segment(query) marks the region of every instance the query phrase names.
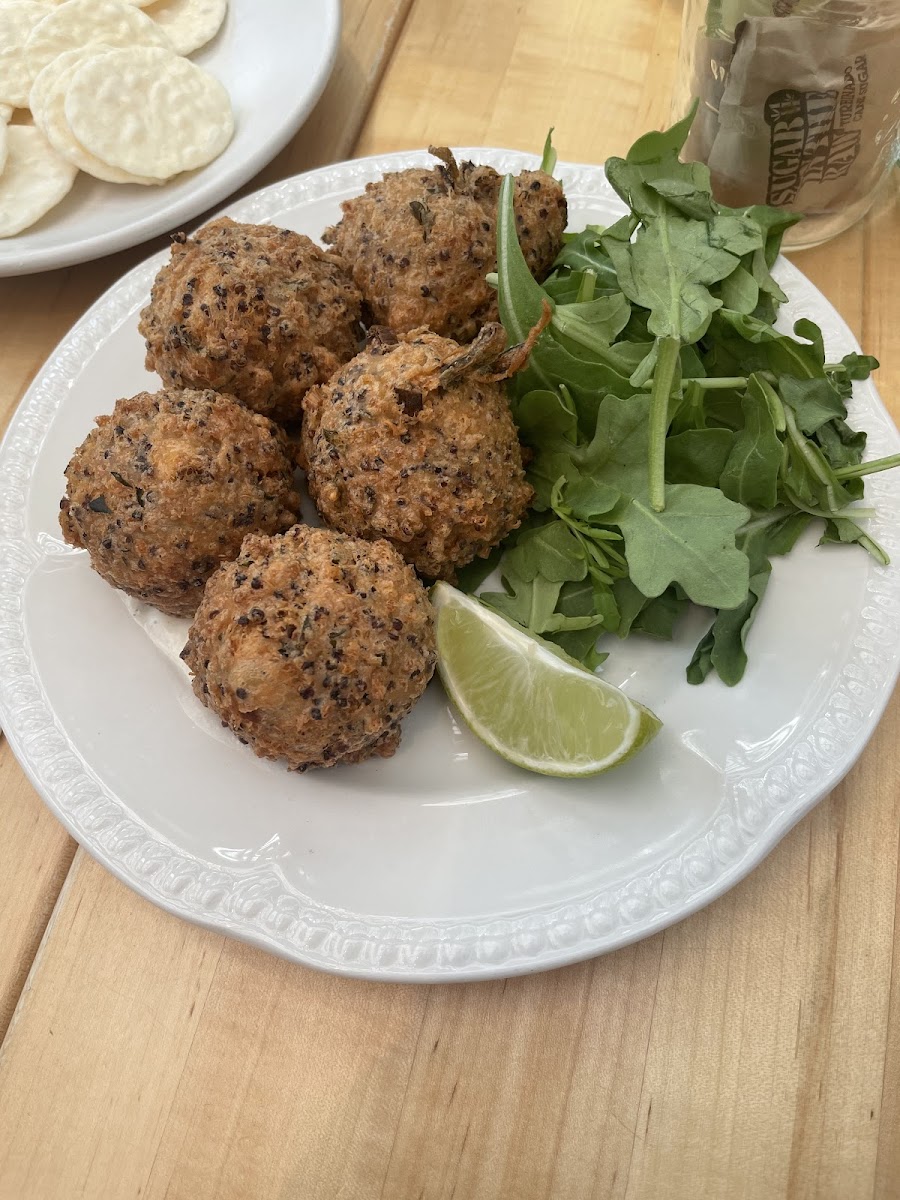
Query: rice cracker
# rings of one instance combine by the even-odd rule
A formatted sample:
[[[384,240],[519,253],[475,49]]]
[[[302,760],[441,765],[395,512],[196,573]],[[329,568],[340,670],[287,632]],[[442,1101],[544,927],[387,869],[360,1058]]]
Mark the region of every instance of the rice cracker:
[[[225,18],[228,0],[156,0],[146,8],[146,14],[164,30],[177,52],[183,55],[189,55],[210,41],[218,32]]]
[[[33,81],[42,69],[62,53],[95,42],[101,42],[112,47],[153,46],[172,51],[171,43],[161,28],[141,11],[123,0],[69,0],[51,11],[33,30],[25,43],[24,56]]]
[[[65,100],[69,84],[77,68],[90,59],[106,55],[113,49],[101,43],[90,44],[61,54],[40,72],[31,89],[30,106],[35,122],[59,154],[79,169],[100,180],[122,184],[158,185],[163,180],[133,175],[119,168],[106,163],[89,152],[72,133],[65,116]]]
[[[31,68],[24,53],[24,47],[36,26],[53,10],[49,5],[26,0],[8,0],[0,4],[0,102],[14,108],[27,106],[30,87],[36,73]]]
[[[8,154],[5,169],[0,177],[0,237],[7,237],[17,234],[35,223],[67,195],[77,175],[77,169],[58,154],[36,126],[14,125],[7,128]]]
[[[89,59],[74,71],[65,102],[65,115],[74,137],[99,159],[132,174],[164,179],[205,165],[221,153],[233,137],[234,121],[229,95],[220,82],[188,60],[165,50],[142,46],[115,50],[99,58]]]

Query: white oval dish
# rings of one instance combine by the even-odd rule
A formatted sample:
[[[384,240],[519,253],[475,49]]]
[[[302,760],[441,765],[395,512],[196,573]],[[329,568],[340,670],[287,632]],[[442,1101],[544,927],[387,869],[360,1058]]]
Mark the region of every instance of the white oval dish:
[[[339,45],[341,17],[340,0],[266,0],[264,15],[258,0],[232,0],[225,21],[215,38],[190,58],[221,81],[229,92],[235,117],[235,135],[222,154],[205,167],[182,175],[161,187],[104,183],[82,173],[67,197],[36,224],[15,237],[0,239],[0,277],[23,275],[97,259],[175,229],[222,200],[256,174],[287,144],[308,117],[328,81]]]
[[[175,914],[309,965],[349,975],[411,981],[467,980],[536,971],[583,959],[645,937],[710,902],[744,876],[852,765],[874,728],[894,686],[900,660],[900,570],[879,568],[858,548],[816,547],[812,535],[774,565],[772,581],[749,642],[750,664],[743,684],[731,691],[715,680],[691,688],[683,673],[705,621],[695,611],[672,644],[613,640],[606,676],[652,707],[666,723],[655,742],[626,766],[587,782],[527,775],[488,752],[455,718],[436,681],[404,726],[403,741],[395,758],[299,776],[254,758],[197,703],[177,655],[187,625],[130,605],[89,570],[86,555],[62,544],[56,518],[65,464],[96,416],[121,396],[158,385],[145,371],[136,317],[164,255],[156,256],[124,277],[84,317],[59,346],[24,398],[0,452],[0,663],[0,708],[11,745],[51,809],[88,851],[139,893]],[[285,224],[315,237],[339,215],[339,203],[383,172],[430,161],[425,153],[403,153],[332,166],[267,188],[230,208],[235,219]],[[808,315],[822,326],[830,357],[858,348],[842,319],[800,272],[782,259],[776,274],[791,296],[784,322]],[[560,165],[570,204],[570,228],[610,221],[621,209],[598,167]],[[898,452],[900,439],[871,382],[856,387],[851,419],[869,431],[869,456]],[[880,510],[871,530],[892,554],[900,549],[900,475],[870,478],[867,491]],[[463,150],[458,153],[513,171],[535,164],[532,157],[504,150]]]

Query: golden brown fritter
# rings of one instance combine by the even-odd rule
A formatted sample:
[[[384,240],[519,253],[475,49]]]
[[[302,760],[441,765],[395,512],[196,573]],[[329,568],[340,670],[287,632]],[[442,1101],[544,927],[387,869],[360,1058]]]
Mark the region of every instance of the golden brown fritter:
[[[140,332],[147,339],[146,369],[157,371],[167,386],[211,388],[233,394],[250,408],[284,423],[298,418],[300,400],[308,388],[325,379],[354,354],[358,346],[361,298],[345,264],[336,254],[323,251],[305,236],[273,226],[238,224],[225,217],[209,223],[190,238],[180,233],[174,240],[170,261],[160,269],[153,286],[150,303],[141,313]]]
[[[444,160],[433,169],[411,168],[366,185],[365,194],[342,203],[343,219],[323,235],[347,261],[375,322],[403,334],[424,325],[440,335],[470,341],[484,323],[498,320],[496,293],[485,281],[486,274],[496,269],[496,217],[501,177],[493,168],[465,162],[459,168],[447,149],[432,150]],[[519,238],[530,269],[539,280],[547,275],[560,249],[567,218],[566,202],[560,183],[541,171],[526,171],[517,176],[514,203]]]
[[[357,762],[373,755],[392,756],[400,740],[400,723],[422,694],[436,666],[433,611],[423,586],[393,548],[383,541],[370,543],[327,530],[298,525],[275,537],[247,536],[237,561],[222,567],[208,583],[182,655],[193,675],[194,692],[260,757],[285,760],[294,769]]]
[[[563,236],[567,222],[567,205],[561,183],[543,171],[521,171],[517,177],[514,197],[517,231],[524,256],[531,272],[539,281],[546,278],[563,246]],[[502,177],[491,168],[475,166],[469,175],[469,183],[493,218],[496,214]]]
[[[367,538],[387,538],[424,577],[454,579],[456,569],[484,555],[520,522],[534,494],[524,478],[520,446],[502,386],[484,369],[504,353],[506,338],[501,326],[485,326],[476,342],[466,348],[423,329],[398,338],[387,330],[376,330],[367,348],[336,374],[329,383],[306,394],[302,440],[309,490],[324,520],[335,528]]]
[[[285,436],[276,425],[227,396],[211,391],[164,390],[117,401],[112,415],[101,416],[66,468],[67,492],[61,502],[60,524],[67,543],[88,549],[93,568],[113,586],[174,616],[189,616],[195,611],[207,579],[221,562],[235,558],[248,531],[275,533],[292,526],[299,516],[299,498],[293,486],[293,468]]]

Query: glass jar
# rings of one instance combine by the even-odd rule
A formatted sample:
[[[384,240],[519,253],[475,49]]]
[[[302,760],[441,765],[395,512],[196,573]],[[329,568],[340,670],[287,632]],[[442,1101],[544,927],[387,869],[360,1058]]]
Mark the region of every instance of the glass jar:
[[[807,216],[785,234],[785,248],[803,248],[822,243],[857,222],[874,203],[900,156],[900,0],[685,0],[681,53],[673,116],[680,120],[696,97],[699,109],[683,156],[709,164],[715,197],[734,206],[766,202]]]

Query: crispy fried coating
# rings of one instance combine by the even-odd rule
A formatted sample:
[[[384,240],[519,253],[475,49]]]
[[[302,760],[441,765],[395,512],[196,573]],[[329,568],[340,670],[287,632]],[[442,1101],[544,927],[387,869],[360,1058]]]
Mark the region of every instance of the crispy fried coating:
[[[496,219],[501,177],[493,168],[465,162],[458,167],[450,152],[442,148],[432,151],[444,160],[433,169],[415,168],[385,175],[383,179],[367,185],[364,194],[342,203],[343,219],[323,235],[352,266],[353,279],[361,291],[375,323],[404,333],[425,325],[440,335],[463,341],[471,340],[484,323],[498,320],[496,293],[485,281],[486,274],[496,269]],[[546,277],[560,249],[567,218],[566,202],[560,183],[541,171],[524,171],[517,177],[514,201],[519,238],[529,267],[538,280]]]
[[[299,517],[299,498],[293,485],[293,467],[284,433],[268,419],[252,412],[231,397],[210,391],[168,389],[118,400],[111,415],[101,416],[66,468],[67,489],[60,505],[60,523],[66,542],[89,551],[92,566],[108,583],[174,616],[191,616],[198,604],[207,579],[221,562],[235,558],[248,531],[275,533],[290,527]]]
[[[297,525],[281,536],[248,535],[236,562],[225,565],[209,580],[182,655],[193,675],[194,693],[261,757],[284,760],[294,770],[393,755],[400,740],[400,723],[421,696],[433,672],[436,658],[433,612],[425,590],[412,571],[386,541],[367,542],[328,530]]]
[[[301,396],[355,354],[358,345],[361,297],[343,261],[334,253],[325,252],[303,235],[273,226],[239,224],[225,217],[209,223],[190,238],[181,233],[174,239],[170,261],[161,268],[154,283],[150,302],[141,314],[140,331],[146,340],[146,367],[159,373],[165,385],[213,389],[231,393],[253,410],[285,423],[298,418]]]
[[[367,538],[386,538],[423,576],[453,580],[456,569],[486,554],[519,524],[534,494],[525,480],[520,447],[503,388],[485,369],[503,355],[506,338],[501,326],[485,326],[475,344],[463,347],[423,329],[398,338],[387,330],[377,330],[364,351],[336,373],[329,383],[306,394],[301,445],[309,489],[323,519],[335,528]]]

